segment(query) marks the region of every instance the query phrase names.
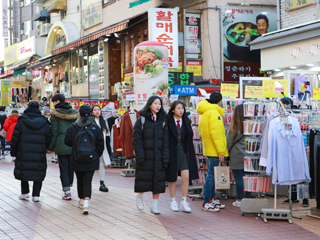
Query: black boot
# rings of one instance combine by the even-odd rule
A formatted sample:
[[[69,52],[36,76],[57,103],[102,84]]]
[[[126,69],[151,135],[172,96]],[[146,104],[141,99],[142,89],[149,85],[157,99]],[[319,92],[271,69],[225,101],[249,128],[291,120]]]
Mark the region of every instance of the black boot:
[[[100,186],[99,190],[103,192],[108,192],[109,190],[108,191],[108,187],[105,186],[104,181],[100,181]]]

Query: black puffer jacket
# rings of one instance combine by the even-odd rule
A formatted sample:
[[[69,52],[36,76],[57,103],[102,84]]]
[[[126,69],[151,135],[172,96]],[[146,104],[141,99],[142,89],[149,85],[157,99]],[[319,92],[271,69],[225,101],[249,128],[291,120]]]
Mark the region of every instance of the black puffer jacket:
[[[104,141],[102,132],[98,125],[94,124],[94,119],[91,115],[88,119],[86,123],[82,123],[83,118],[82,117],[77,120],[76,123],[73,124],[67,129],[66,134],[64,141],[65,145],[69,146],[70,147],[74,147],[74,144],[75,138],[77,134],[80,129],[81,128],[92,125],[94,126],[91,129],[93,133],[94,137],[96,141],[96,152],[95,154],[92,162],[80,162],[76,161],[73,157],[73,153],[71,153],[71,169],[77,172],[98,170],[99,168],[99,159],[103,152],[104,148]]]
[[[7,117],[7,116],[4,111],[0,111],[0,122],[1,126],[0,127],[0,131],[2,129],[5,121]]]
[[[163,126],[163,122],[166,122],[166,116],[158,114],[156,122],[152,121],[151,116],[145,116],[145,122],[142,131],[141,117],[137,120],[134,126],[133,137],[133,142],[137,163],[136,167],[135,188],[135,192],[145,192],[150,191],[156,194],[165,192],[165,184],[166,178],[165,169],[168,165],[169,161],[168,130],[167,125]]]
[[[49,146],[51,139],[51,129],[47,118],[43,116],[39,110],[35,108],[29,108],[25,110],[23,115],[19,117],[18,121],[14,129],[11,142],[11,156],[16,157],[15,164],[14,175],[16,179],[24,181],[43,181],[46,175],[47,163],[46,154],[46,150]]]

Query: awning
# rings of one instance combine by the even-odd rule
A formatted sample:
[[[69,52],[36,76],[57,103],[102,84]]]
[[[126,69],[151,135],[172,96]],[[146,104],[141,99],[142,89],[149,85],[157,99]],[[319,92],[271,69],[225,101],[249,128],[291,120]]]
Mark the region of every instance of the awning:
[[[13,76],[15,76],[25,73],[25,69],[19,71],[15,71],[13,74]]]
[[[21,60],[15,63],[10,66],[7,66],[7,70],[16,70],[20,68],[24,65],[29,62],[32,57],[30,58],[26,58],[28,59]]]
[[[37,61],[36,59],[36,63],[28,67],[28,69],[29,71],[34,70],[38,68],[42,68],[43,67],[51,64],[52,58],[52,54],[49,55],[41,58],[40,57]]]
[[[52,50],[52,55],[55,55],[59,53],[64,52],[72,48],[75,48],[80,46],[84,44],[95,40],[108,34],[114,33],[120,31],[121,31],[128,27],[128,24],[129,20],[126,20],[119,23],[105,28],[97,32],[81,38],[80,39],[70,43],[65,46],[60,48],[53,51]]]
[[[44,21],[48,19],[49,17],[50,19],[50,13],[48,13],[47,9],[44,9],[42,10],[36,14],[34,15],[33,20],[34,21]]]
[[[57,13],[61,10],[67,10],[67,1],[65,0],[58,0],[56,1],[51,5],[47,8],[47,12],[50,13]]]
[[[320,21],[319,20],[306,24],[300,25],[276,31],[265,34],[259,37],[255,40],[250,43],[249,42],[251,51],[252,50],[263,49],[295,42],[312,38],[320,36]]]

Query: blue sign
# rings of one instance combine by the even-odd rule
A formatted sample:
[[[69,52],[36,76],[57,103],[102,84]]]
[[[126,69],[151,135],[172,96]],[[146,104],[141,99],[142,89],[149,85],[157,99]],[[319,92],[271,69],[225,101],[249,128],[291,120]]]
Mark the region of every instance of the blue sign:
[[[0,75],[3,75],[4,73],[4,67],[0,67]]]
[[[197,95],[197,86],[191,85],[171,85],[170,88],[171,91],[169,92],[172,94],[176,94],[181,96],[182,95]]]

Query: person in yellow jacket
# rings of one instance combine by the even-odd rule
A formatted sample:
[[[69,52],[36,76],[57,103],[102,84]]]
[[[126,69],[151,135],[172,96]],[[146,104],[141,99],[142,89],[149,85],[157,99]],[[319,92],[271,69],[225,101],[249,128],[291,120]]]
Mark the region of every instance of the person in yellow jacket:
[[[207,164],[207,176],[203,192],[203,210],[208,211],[219,211],[220,208],[224,208],[226,205],[222,205],[215,195],[214,172],[214,167],[219,165],[219,162],[224,162],[226,157],[228,156],[226,136],[225,135],[225,130],[222,116],[224,116],[225,109],[220,107],[222,100],[222,95],[218,92],[214,92],[210,95],[210,99],[202,100],[197,106],[196,110],[200,114],[199,121],[199,134],[202,139],[203,151],[203,155],[208,157]]]

